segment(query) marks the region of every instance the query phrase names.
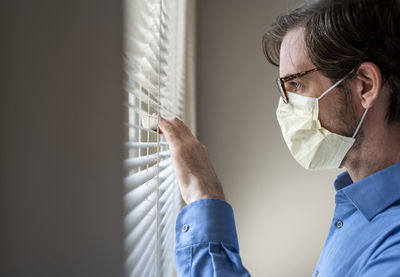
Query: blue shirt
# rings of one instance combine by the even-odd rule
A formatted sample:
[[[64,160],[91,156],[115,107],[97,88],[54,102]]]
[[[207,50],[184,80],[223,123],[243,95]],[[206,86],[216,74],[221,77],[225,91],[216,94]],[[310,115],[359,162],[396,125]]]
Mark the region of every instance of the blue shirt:
[[[312,276],[325,277],[400,277],[400,162],[385,169],[354,183],[347,172],[340,174],[335,181],[335,201],[336,205],[332,222],[329,233],[315,270]],[[178,277],[185,276],[217,277],[234,276],[250,276],[241,261],[232,207],[225,201],[210,198],[196,201],[184,207],[179,214],[176,221],[175,266]]]

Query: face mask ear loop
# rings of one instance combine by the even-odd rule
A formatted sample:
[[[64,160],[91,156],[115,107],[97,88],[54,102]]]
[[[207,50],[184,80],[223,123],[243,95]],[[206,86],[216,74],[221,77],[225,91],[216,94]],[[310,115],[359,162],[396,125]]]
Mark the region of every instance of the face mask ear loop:
[[[324,92],[317,98],[318,101],[328,93],[331,91],[341,83],[345,78],[342,79],[338,81]]]
[[[332,86],[323,93],[317,98],[318,101],[323,97],[337,86],[352,74],[357,68],[358,67],[356,67],[347,74],[340,80],[338,81]]]
[[[368,111],[368,109],[366,109],[362,116],[362,117],[355,131],[353,136],[351,137],[354,138],[355,138],[359,131],[366,116]]]

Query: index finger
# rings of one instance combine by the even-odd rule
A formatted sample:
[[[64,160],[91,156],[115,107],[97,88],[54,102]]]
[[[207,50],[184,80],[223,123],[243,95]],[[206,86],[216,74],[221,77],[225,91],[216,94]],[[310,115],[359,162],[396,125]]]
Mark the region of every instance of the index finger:
[[[176,136],[176,131],[172,123],[160,116],[159,117],[159,127],[166,139],[169,144],[172,145],[174,142],[175,144]]]

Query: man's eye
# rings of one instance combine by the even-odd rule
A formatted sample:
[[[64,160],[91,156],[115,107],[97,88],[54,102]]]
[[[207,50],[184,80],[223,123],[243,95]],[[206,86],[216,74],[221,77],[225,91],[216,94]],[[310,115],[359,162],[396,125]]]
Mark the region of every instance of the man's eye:
[[[296,92],[300,90],[302,86],[300,83],[292,81],[285,83],[286,87],[286,90],[292,92]]]

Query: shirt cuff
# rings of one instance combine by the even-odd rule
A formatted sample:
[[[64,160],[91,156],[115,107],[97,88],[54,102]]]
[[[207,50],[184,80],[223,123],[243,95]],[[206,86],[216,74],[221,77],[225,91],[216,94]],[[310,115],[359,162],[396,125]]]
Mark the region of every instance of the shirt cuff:
[[[223,200],[210,198],[195,201],[184,207],[177,216],[176,225],[176,242],[175,247],[180,248],[191,245],[200,243],[221,242],[234,247],[239,251],[237,236],[234,218],[233,210],[230,204]]]

